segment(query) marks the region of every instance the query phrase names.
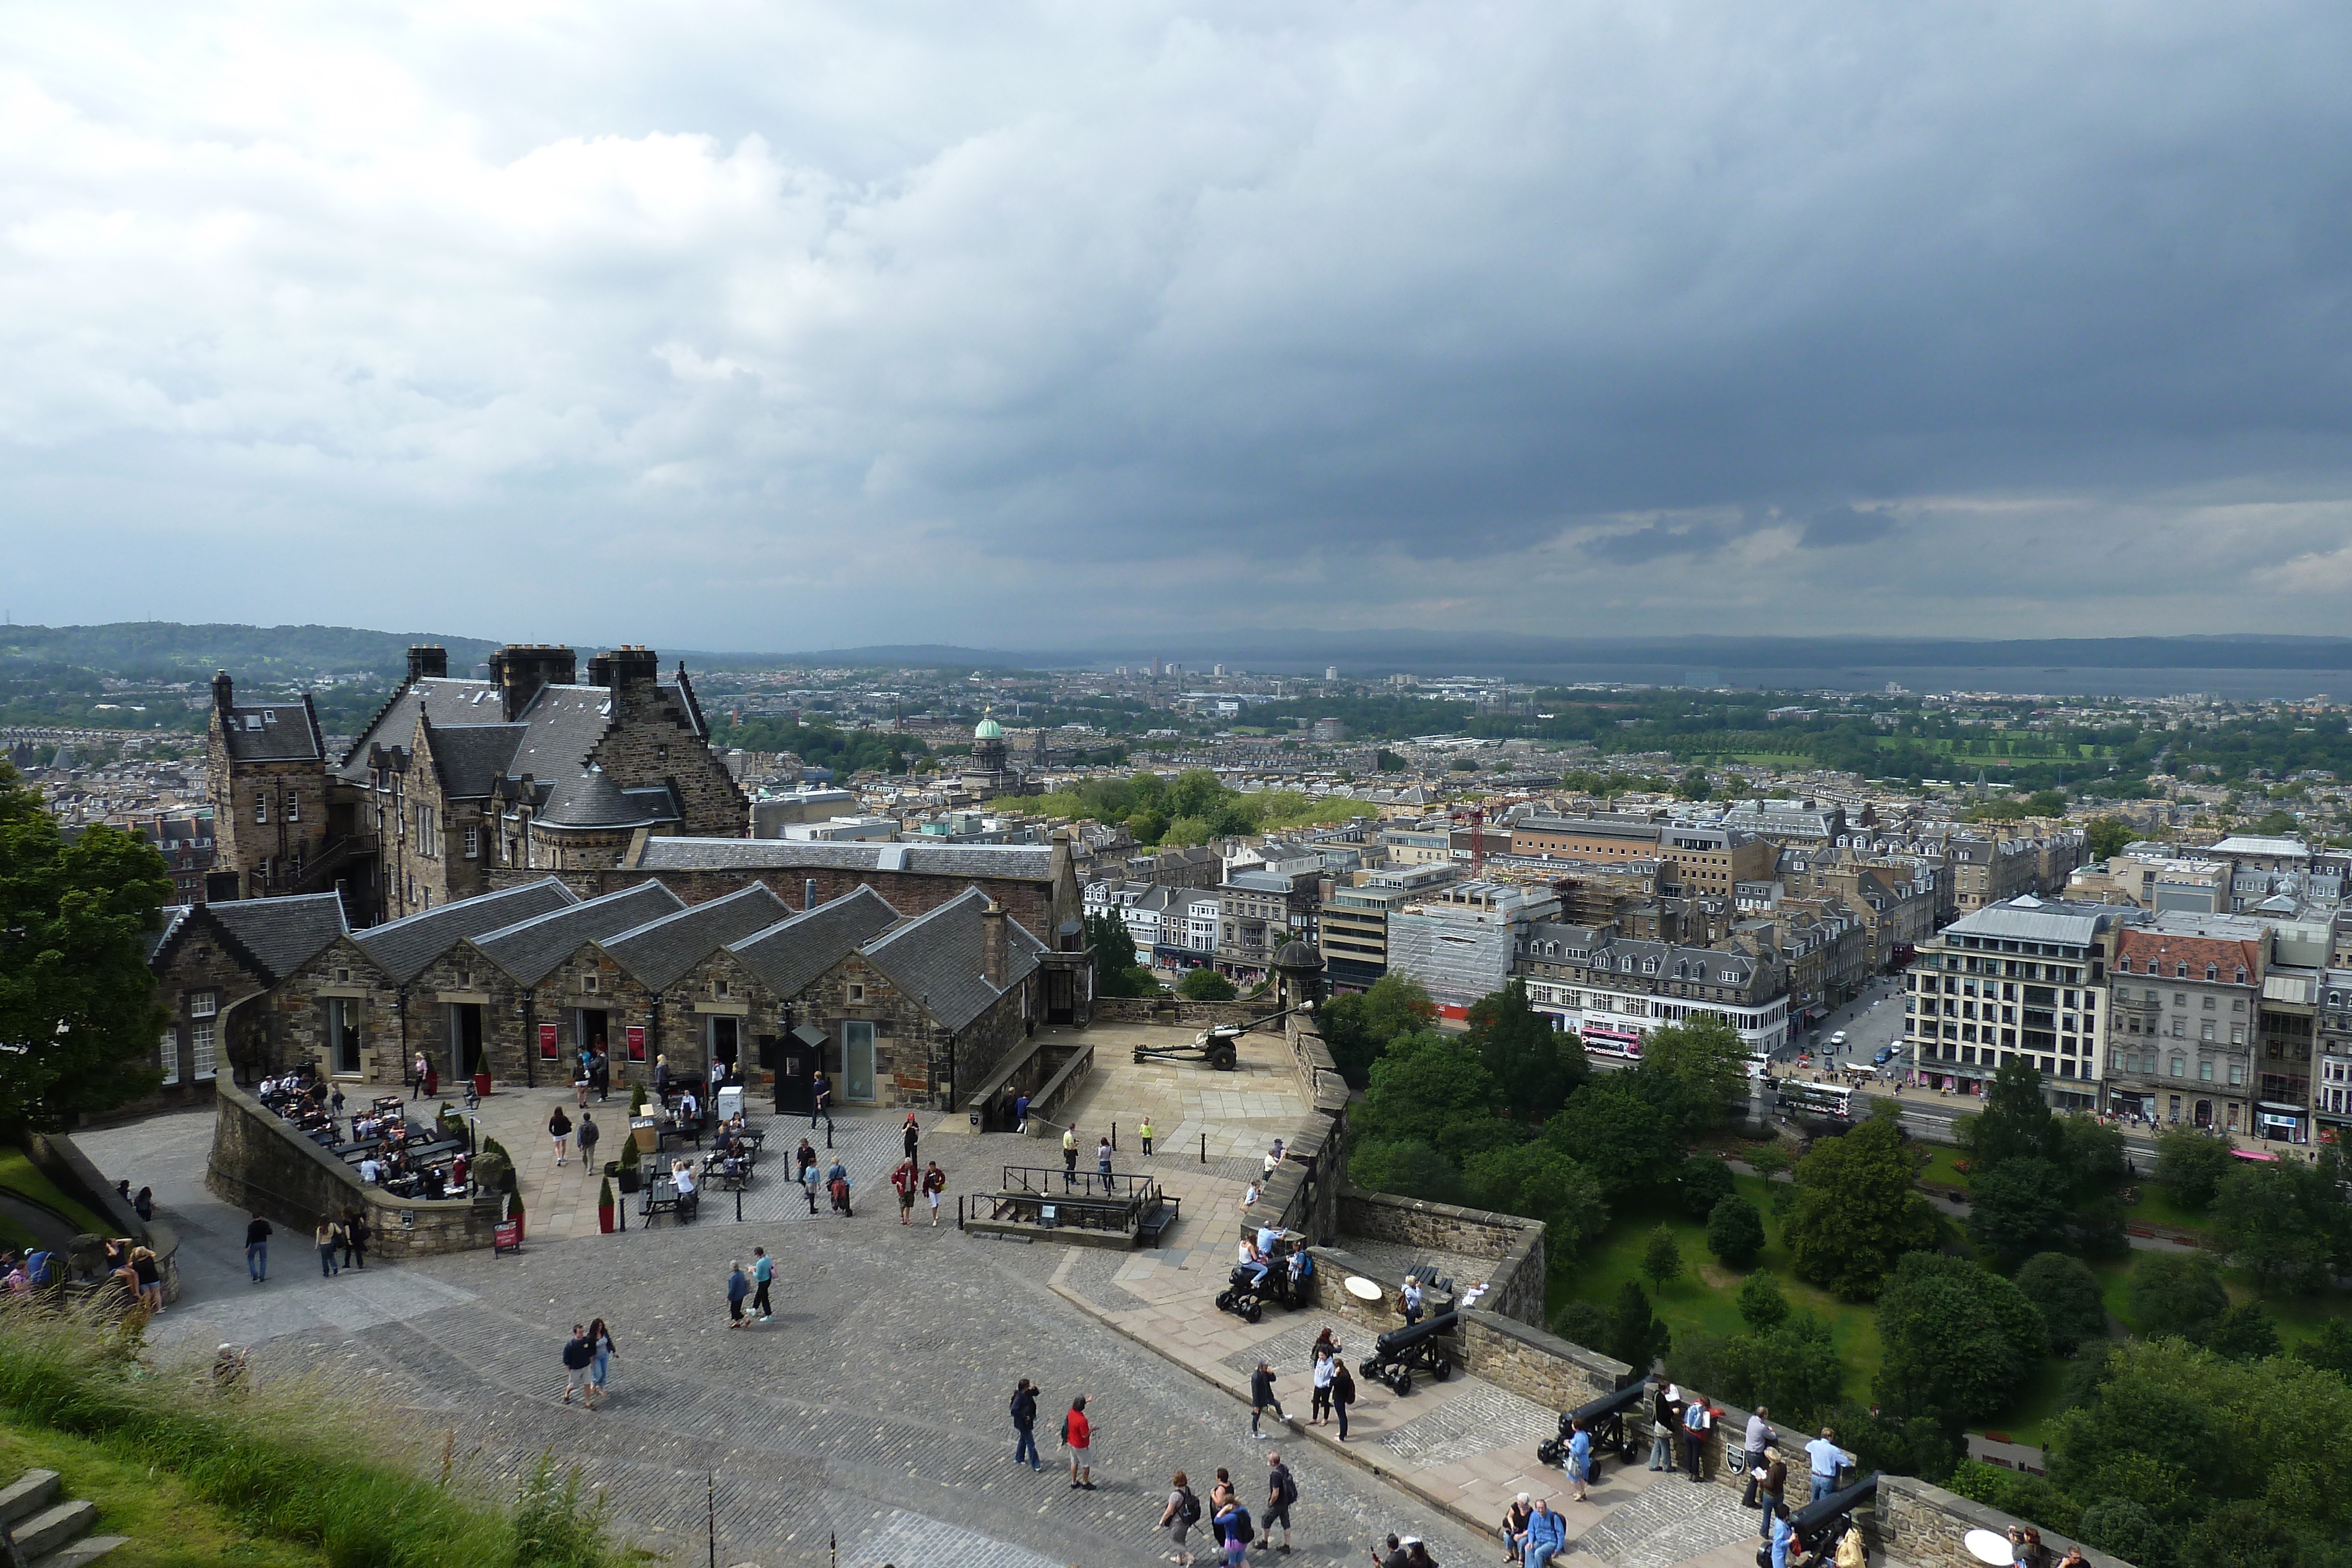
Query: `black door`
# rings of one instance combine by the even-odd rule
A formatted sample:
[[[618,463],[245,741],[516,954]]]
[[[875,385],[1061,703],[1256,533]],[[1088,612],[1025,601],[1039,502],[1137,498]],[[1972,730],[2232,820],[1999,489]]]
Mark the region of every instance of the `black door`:
[[[813,1111],[813,1079],[818,1066],[825,1039],[821,1031],[803,1024],[779,1039],[776,1051],[775,1104],[779,1114],[807,1114]]]
[[[470,1079],[482,1069],[482,1008],[480,1004],[460,1003],[451,1005],[454,1067],[456,1075],[464,1079]]]

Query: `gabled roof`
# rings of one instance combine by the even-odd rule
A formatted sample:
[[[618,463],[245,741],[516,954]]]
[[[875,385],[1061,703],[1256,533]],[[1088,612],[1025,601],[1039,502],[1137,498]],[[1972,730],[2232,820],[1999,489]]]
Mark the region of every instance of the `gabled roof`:
[[[488,798],[498,779],[507,775],[528,727],[520,724],[491,724],[441,727],[426,720],[432,755],[445,793],[451,799],[470,800]]]
[[[297,760],[323,758],[323,740],[310,705],[303,700],[267,704],[236,705],[217,710],[228,756],[235,760]]]
[[[289,975],[349,931],[341,896],[326,892],[319,894],[217,902],[205,905],[205,914],[230,933],[275,981]]]
[[[771,989],[782,998],[794,996],[848,954],[891,927],[899,918],[897,911],[870,887],[862,885],[848,894],[770,926],[734,944],[730,949]]]
[[[1053,874],[1053,849],[1049,846],[961,845],[825,842],[777,840],[653,837],[646,841],[635,868],[650,871],[703,869],[782,870],[826,868],[851,871],[906,871],[936,875],[1047,881]]]
[[[473,946],[520,984],[533,986],[584,944],[603,941],[687,907],[684,901],[659,882],[650,880],[633,887],[529,918],[474,938]]]
[[[508,926],[524,919],[581,902],[558,878],[550,878],[457,902],[354,934],[352,939],[376,964],[398,981],[405,984],[457,943]]]
[[[144,956],[152,966],[159,953],[177,934],[192,915],[194,906],[190,904],[165,905],[162,911],[163,923],[160,928],[142,936]]]
[[[659,917],[599,944],[604,951],[648,988],[660,991],[711,954],[772,925],[790,913],[788,906],[763,884],[754,883],[737,892]]]
[[[929,1010],[947,1030],[960,1030],[978,1018],[1009,989],[1035,970],[1045,946],[1006,915],[1005,987],[991,986],[984,974],[982,915],[992,901],[976,886],[863,947],[864,956],[906,996],[926,1000]]]

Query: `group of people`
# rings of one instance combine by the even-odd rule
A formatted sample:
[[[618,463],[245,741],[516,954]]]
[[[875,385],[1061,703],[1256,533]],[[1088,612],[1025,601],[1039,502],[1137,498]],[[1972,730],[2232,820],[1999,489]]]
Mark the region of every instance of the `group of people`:
[[[586,1325],[575,1323],[562,1353],[562,1362],[567,1375],[562,1404],[571,1405],[574,1393],[581,1394],[586,1409],[593,1411],[605,1394],[610,1362],[614,1353],[614,1342],[605,1320],[600,1317]]]
[[[1205,1519],[1219,1557],[1227,1568],[1239,1568],[1250,1548],[1284,1556],[1292,1552],[1291,1510],[1300,1497],[1296,1479],[1277,1451],[1268,1451],[1265,1501],[1261,1514],[1255,1520],[1224,1467],[1217,1468],[1205,1502],[1193,1492],[1186,1471],[1175,1471],[1159,1524],[1169,1531],[1174,1550],[1169,1555],[1170,1562],[1186,1565],[1197,1561],[1188,1542],[1192,1530]],[[1279,1543],[1274,1539],[1276,1529],[1282,1533]]]
[[[371,1232],[363,1211],[356,1207],[345,1209],[341,1217],[331,1214],[322,1215],[314,1229],[313,1243],[318,1249],[323,1277],[333,1278],[346,1267],[363,1270],[366,1247]],[[268,1224],[257,1215],[252,1224],[263,1227],[265,1242]],[[261,1272],[254,1275],[256,1282],[259,1282]],[[253,1249],[248,1244],[249,1260]]]
[[[815,1216],[817,1195],[821,1185],[829,1197],[832,1212],[846,1217],[851,1217],[851,1187],[845,1166],[837,1153],[820,1178],[820,1159],[810,1140],[803,1137],[794,1155],[796,1176],[805,1192],[809,1215]]]
[[[129,1238],[107,1239],[102,1276],[104,1282],[118,1291],[117,1304],[124,1309],[135,1305],[152,1314],[164,1312],[162,1263],[153,1249]],[[0,1291],[12,1300],[63,1291],[67,1270],[64,1257],[53,1250],[32,1247],[22,1253],[0,1250]]]
[[[761,1246],[752,1248],[752,1263],[748,1271],[740,1261],[730,1262],[726,1289],[730,1315],[729,1329],[745,1328],[752,1319],[747,1316],[746,1301],[750,1302],[749,1312],[762,1322],[772,1320],[772,1307],[770,1293],[773,1277],[773,1262]]]

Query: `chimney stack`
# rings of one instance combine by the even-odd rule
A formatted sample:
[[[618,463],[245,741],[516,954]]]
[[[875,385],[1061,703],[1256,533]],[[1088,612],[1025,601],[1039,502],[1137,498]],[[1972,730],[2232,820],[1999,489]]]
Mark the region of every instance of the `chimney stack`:
[[[233,706],[233,680],[226,670],[219,670],[211,682],[215,706],[225,714]]]
[[[656,651],[640,645],[624,645],[592,657],[589,665],[588,684],[617,690],[625,684],[642,681],[651,683],[658,678],[658,662]]]
[[[1006,986],[1007,962],[1007,938],[1005,912],[1000,902],[990,900],[982,915],[983,976],[992,988],[1001,990]]]
[[[447,672],[447,653],[446,648],[438,645],[413,645],[407,651],[408,677],[412,682],[424,678],[446,678]]]
[[[514,722],[545,685],[575,684],[576,658],[570,647],[544,644],[511,644],[495,651],[489,658],[490,681],[500,692],[503,718]]]

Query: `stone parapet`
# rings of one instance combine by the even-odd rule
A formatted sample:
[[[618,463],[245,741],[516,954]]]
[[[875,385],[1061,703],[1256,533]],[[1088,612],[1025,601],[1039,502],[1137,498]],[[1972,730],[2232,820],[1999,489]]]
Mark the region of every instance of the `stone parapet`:
[[[1366,1191],[1349,1186],[1339,1195],[1338,1217],[1340,1231],[1403,1246],[1493,1260],[1487,1278],[1491,1293],[1482,1304],[1489,1310],[1538,1327],[1544,1322],[1545,1257],[1542,1222],[1514,1216]]]
[[[1982,1568],[1963,1544],[1969,1530],[1982,1529],[2004,1535],[2011,1526],[2030,1523],[1916,1478],[1882,1475],[1877,1490],[1874,1520],[1877,1544],[1888,1561],[1918,1568]],[[2080,1549],[2089,1568],[2133,1568],[2124,1561],[2084,1545]],[[2054,1563],[2075,1543],[2042,1529],[2043,1545]]]
[[[1614,1391],[1633,1372],[1628,1364],[1578,1346],[1538,1328],[1482,1305],[1463,1312],[1465,1351],[1469,1373],[1538,1405],[1565,1412]]]

